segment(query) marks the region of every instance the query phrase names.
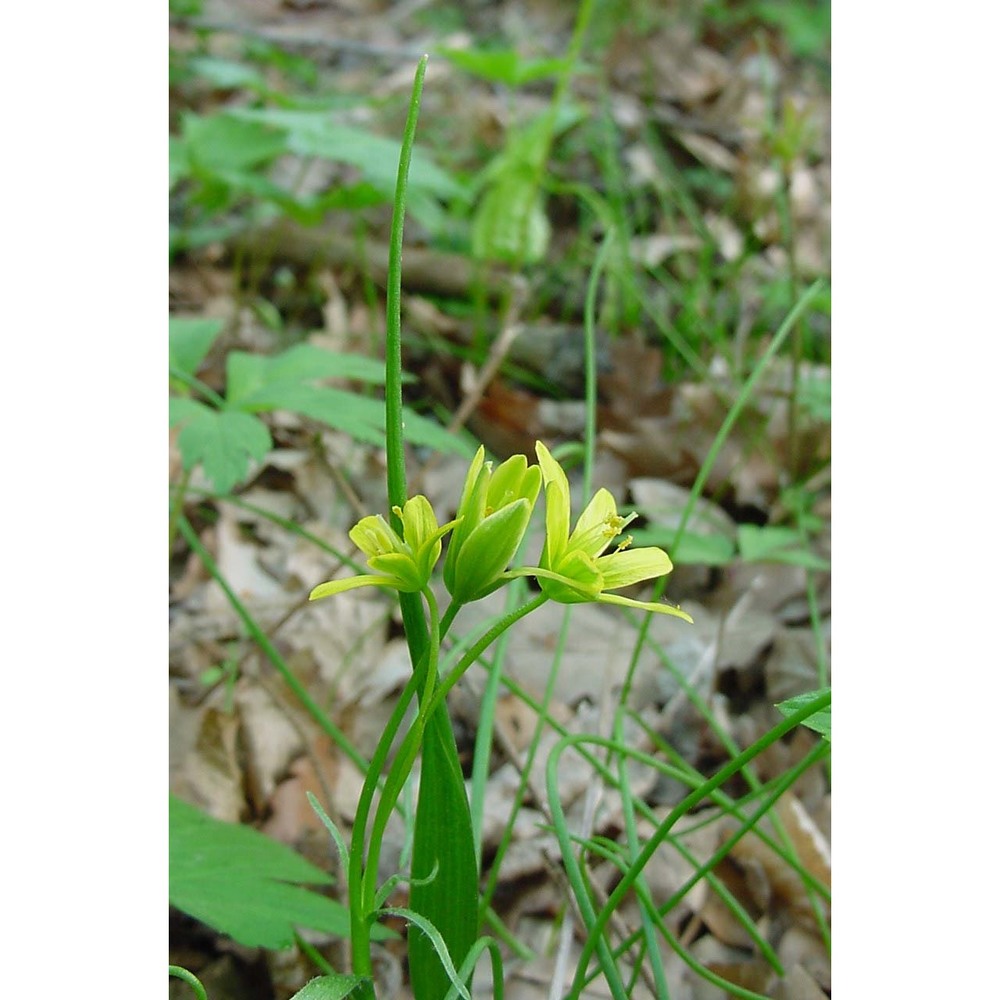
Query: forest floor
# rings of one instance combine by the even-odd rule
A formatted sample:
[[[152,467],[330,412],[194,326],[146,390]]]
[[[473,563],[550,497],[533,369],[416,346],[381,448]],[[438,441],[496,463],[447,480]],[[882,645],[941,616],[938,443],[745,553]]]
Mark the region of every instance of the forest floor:
[[[594,419],[592,480],[637,513],[635,544],[664,545],[675,563],[664,596],[693,616],[694,625],[660,615],[637,648],[637,621],[602,605],[546,605],[510,632],[482,792],[484,881],[496,877],[495,912],[506,930],[508,1000],[548,997],[560,957],[572,968],[581,940],[561,928],[572,919],[545,792],[545,762],[557,729],[606,735],[627,678],[628,742],[709,775],[781,720],[776,703],[830,684],[830,130],[829,5],[722,2],[597,4],[571,72],[563,71],[582,6],[558,0],[492,2],[210,0],[171,4],[171,318],[216,322],[196,378],[221,398],[236,398],[234,357],[276,358],[302,345],[380,360],[386,320],[385,288],[392,186],[416,60],[430,52],[411,178],[403,263],[404,394],[411,411],[410,494],[425,493],[442,519],[453,516],[470,458],[480,442],[495,459],[561,446],[580,511],[580,459]],[[266,444],[193,460],[172,429],[170,481],[176,509],[216,566],[217,577],[181,532],[172,533],[170,613],[170,790],[219,819],[251,825],[331,870],[331,841],[304,796],[311,790],[348,836],[362,776],[342,750],[313,723],[249,633],[220,577],[357,752],[368,760],[411,668],[394,600],[371,587],[310,604],[309,590],[361,559],[346,533],[362,515],[385,512],[385,454],[364,404],[379,400],[379,386],[351,374],[322,382],[361,401],[334,419],[308,381],[252,414],[268,432]],[[805,1000],[830,995],[829,913],[781,856],[744,836],[714,871],[750,915],[781,970],[704,880],[669,911],[668,926],[698,963],[754,995]],[[170,961],[198,973],[213,1000],[286,1000],[318,971],[304,951],[247,949],[172,909]],[[826,761],[804,772],[765,820],[817,881],[830,886],[830,776]],[[595,837],[623,838],[622,796],[567,754],[558,790],[563,808]],[[462,762],[470,779],[488,671],[471,670],[448,699]],[[734,799],[787,773],[815,747],[819,736],[802,726],[754,761],[754,774],[727,787]],[[682,785],[649,768],[633,768],[630,791],[660,818],[682,797]],[[701,1000],[728,995],[664,948],[671,998]],[[730,816],[705,813],[683,833],[691,858],[707,859],[732,830]],[[646,871],[653,896],[666,899],[692,870],[688,859],[664,847]],[[409,997],[403,945],[380,945],[382,997]],[[463,611],[457,626],[466,635],[504,608],[502,592]],[[390,826],[385,875],[404,855],[407,829]],[[342,943],[319,935],[309,938],[337,968],[346,968]],[[618,869],[592,858],[595,892],[611,891]],[[618,913],[622,936],[641,923],[634,899]],[[596,364],[596,407],[587,407],[587,350]],[[639,958],[635,997],[655,995]],[[536,555],[543,525],[536,516],[524,550]],[[782,325],[810,287],[811,299],[787,331]],[[586,996],[611,996],[595,980]],[[317,113],[341,130],[323,133]],[[528,701],[548,699],[542,718]]]

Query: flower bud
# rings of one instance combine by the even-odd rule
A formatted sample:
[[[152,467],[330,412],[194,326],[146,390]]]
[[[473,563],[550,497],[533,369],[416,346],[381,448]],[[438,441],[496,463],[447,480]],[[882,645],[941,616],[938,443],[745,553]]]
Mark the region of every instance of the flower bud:
[[[482,446],[470,465],[457,514],[458,523],[450,540],[444,568],[444,581],[454,601],[463,604],[482,598],[503,584],[503,574],[517,550],[526,531],[541,484],[541,470],[536,466],[529,467],[524,455],[512,456],[493,471],[491,463],[485,462]]]

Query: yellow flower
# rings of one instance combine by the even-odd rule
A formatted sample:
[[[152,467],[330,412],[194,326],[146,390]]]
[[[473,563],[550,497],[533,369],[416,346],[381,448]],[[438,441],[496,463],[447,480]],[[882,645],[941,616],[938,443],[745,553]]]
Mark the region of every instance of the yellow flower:
[[[401,511],[398,507],[392,509],[403,521],[403,537],[399,536],[380,514],[363,517],[349,532],[350,538],[368,558],[368,565],[376,573],[330,581],[314,588],[309,597],[313,600],[364,586],[387,586],[403,592],[419,592],[427,586],[432,571],[441,553],[441,538],[458,523],[454,520],[439,528],[431,505],[425,496],[418,495],[406,501]]]
[[[634,513],[623,517],[618,514],[614,499],[607,489],[599,489],[587,505],[570,534],[570,498],[569,483],[564,471],[541,442],[536,442],[536,449],[545,489],[546,519],[546,539],[539,566],[511,571],[508,576],[535,575],[543,592],[557,602],[570,604],[596,601],[666,614],[693,621],[682,609],[663,603],[637,601],[608,592],[665,575],[672,570],[672,562],[663,550],[655,547],[628,549],[632,539],[625,537],[611,554],[604,555],[605,551],[635,517]]]

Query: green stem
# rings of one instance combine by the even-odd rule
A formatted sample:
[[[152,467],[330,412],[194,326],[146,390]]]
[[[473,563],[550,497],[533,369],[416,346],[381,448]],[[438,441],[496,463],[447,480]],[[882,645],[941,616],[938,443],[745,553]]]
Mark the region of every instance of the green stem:
[[[602,950],[604,927],[652,856],[677,821],[704,798],[743,768],[749,762],[806,719],[830,704],[832,695],[828,692],[815,698],[793,715],[785,719],[717,772],[715,776],[697,787],[674,808],[637,856],[625,876],[611,893],[601,911],[588,920],[589,933],[578,961],[577,974],[570,992],[577,996],[582,988],[588,962],[595,949]],[[558,761],[564,748],[584,737],[566,737],[558,743],[550,755],[547,771],[547,784],[553,812],[561,809],[558,791]]]
[[[418,63],[402,141],[393,206],[389,251],[386,298],[386,368],[385,393],[388,507],[403,506],[406,500],[406,477],[402,427],[401,295],[403,235],[408,174],[415,137],[423,82],[428,59],[425,54]],[[395,527],[401,527],[397,517]],[[418,603],[420,598],[413,595]]]
[[[170,965],[168,968],[168,975],[181,979],[189,985],[195,993],[198,1000],[208,1000],[207,993],[204,987],[198,978],[192,973],[186,969],[180,966]]]
[[[370,945],[369,914],[363,905],[364,891],[366,829],[372,801],[378,786],[378,777],[387,760],[393,742],[418,685],[415,672],[408,681],[379,740],[360,794],[352,831],[348,872],[348,900],[350,904],[352,967],[356,975],[370,976],[372,972]]]
[[[215,408],[222,410],[226,408],[226,400],[209,386],[196,377],[181,369],[170,365],[169,372],[170,378],[178,380],[212,403]]]
[[[505,616],[485,633],[466,653],[459,662],[437,686],[429,705],[429,710],[433,711],[441,707],[448,693],[461,677],[479,657],[499,636],[516,622],[545,603],[548,599],[545,594],[540,594]]]
[[[429,586],[423,591],[431,618],[430,636],[426,664],[423,670],[423,689],[419,694],[420,707],[416,719],[407,734],[387,777],[376,811],[369,843],[368,858],[362,884],[362,908],[365,914],[371,914],[375,908],[379,858],[386,825],[407,778],[411,771],[422,742],[425,728],[432,709],[431,698],[438,672],[440,625],[436,601]],[[419,674],[415,670],[414,674],[419,688]]]

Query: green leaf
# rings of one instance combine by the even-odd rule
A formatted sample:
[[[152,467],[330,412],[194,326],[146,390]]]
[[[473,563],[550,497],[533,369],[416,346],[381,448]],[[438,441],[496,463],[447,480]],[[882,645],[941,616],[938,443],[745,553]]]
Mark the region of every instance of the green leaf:
[[[424,734],[421,774],[414,828],[410,908],[435,927],[447,948],[452,965],[461,966],[478,935],[478,867],[476,862],[470,812],[454,737],[446,708],[442,704],[431,715]],[[408,934],[411,981],[416,1000],[438,1000],[448,993],[452,979],[437,953],[436,941],[426,933]]]
[[[384,383],[385,374],[383,362],[365,356],[335,352],[309,344],[299,344],[270,359],[268,365],[268,377],[275,380],[292,379],[312,379],[336,377],[377,384]],[[407,376],[405,381],[413,381],[413,376]]]
[[[300,344],[272,358],[235,350],[227,356],[227,402],[249,412],[265,409],[283,408],[296,409],[295,404],[290,402],[289,393],[293,392],[292,386],[301,385],[327,378],[337,377],[375,384],[384,383],[384,367],[381,362],[364,356],[334,352],[309,344]]]
[[[523,59],[515,49],[463,49],[439,48],[438,53],[460,68],[483,79],[514,87],[558,74],[565,69],[567,62],[565,58],[530,60]]]
[[[245,88],[259,90],[266,90],[266,83],[263,77],[257,70],[242,63],[218,57],[206,56],[197,56],[188,60],[187,67],[195,75],[203,79],[213,86],[222,89],[230,89]]]
[[[325,111],[243,108],[231,113],[242,122],[259,126],[264,125],[285,130],[289,151],[302,156],[314,156],[359,167],[364,177],[390,198],[394,189],[401,145],[399,141],[383,137],[354,126],[338,123]],[[418,189],[447,199],[464,196],[464,187],[443,169],[437,166],[425,151],[414,147],[410,167],[409,184],[411,189]]]
[[[170,845],[169,897],[171,904],[248,947],[285,948],[293,943],[295,927],[305,927],[345,937],[349,934],[349,913],[344,905],[293,883],[329,885],[333,879],[289,848],[248,827],[218,821],[171,794],[169,807]],[[373,927],[373,938],[391,936],[386,928]]]
[[[205,414],[215,412],[212,408],[200,401],[187,397],[170,397],[169,402],[169,427],[173,427],[199,419]]]
[[[831,688],[827,687],[791,698],[775,705],[786,717],[793,715],[807,704],[821,695],[829,692]],[[802,724],[820,734],[829,741],[831,740],[831,705],[803,720]]]
[[[202,462],[205,474],[212,482],[217,492],[226,493],[246,477],[251,460],[261,461],[273,445],[267,428],[258,418],[246,413],[227,411],[220,412],[201,405],[200,412],[190,413],[178,438],[178,444],[185,469],[193,468],[198,462]],[[184,401],[176,400],[172,404]]]
[[[222,319],[169,317],[169,363],[172,368],[177,368],[189,375],[195,376],[201,364],[224,325]]]
[[[343,974],[332,974],[313,979],[291,997],[291,1000],[344,1000],[371,981],[358,976]]]
[[[760,526],[749,524],[739,525],[738,534],[738,543],[741,556],[745,561],[776,562],[802,566],[809,569],[824,571],[829,570],[830,566],[828,562],[809,550],[804,544],[800,533],[794,528],[778,526]]]
[[[349,434],[360,441],[385,445],[385,419],[384,404],[381,400],[365,397],[343,390],[290,381],[264,383],[251,394],[239,400],[237,404],[243,411],[258,412],[285,409],[294,411]],[[404,438],[412,444],[423,445],[445,452],[469,456],[473,450],[463,439],[452,434],[435,422],[404,407]]]
[[[281,130],[261,121],[248,120],[229,113],[201,116],[189,113],[182,118],[182,136],[190,163],[195,170],[211,174],[233,170],[237,171],[258,167],[289,151],[286,136]]]

